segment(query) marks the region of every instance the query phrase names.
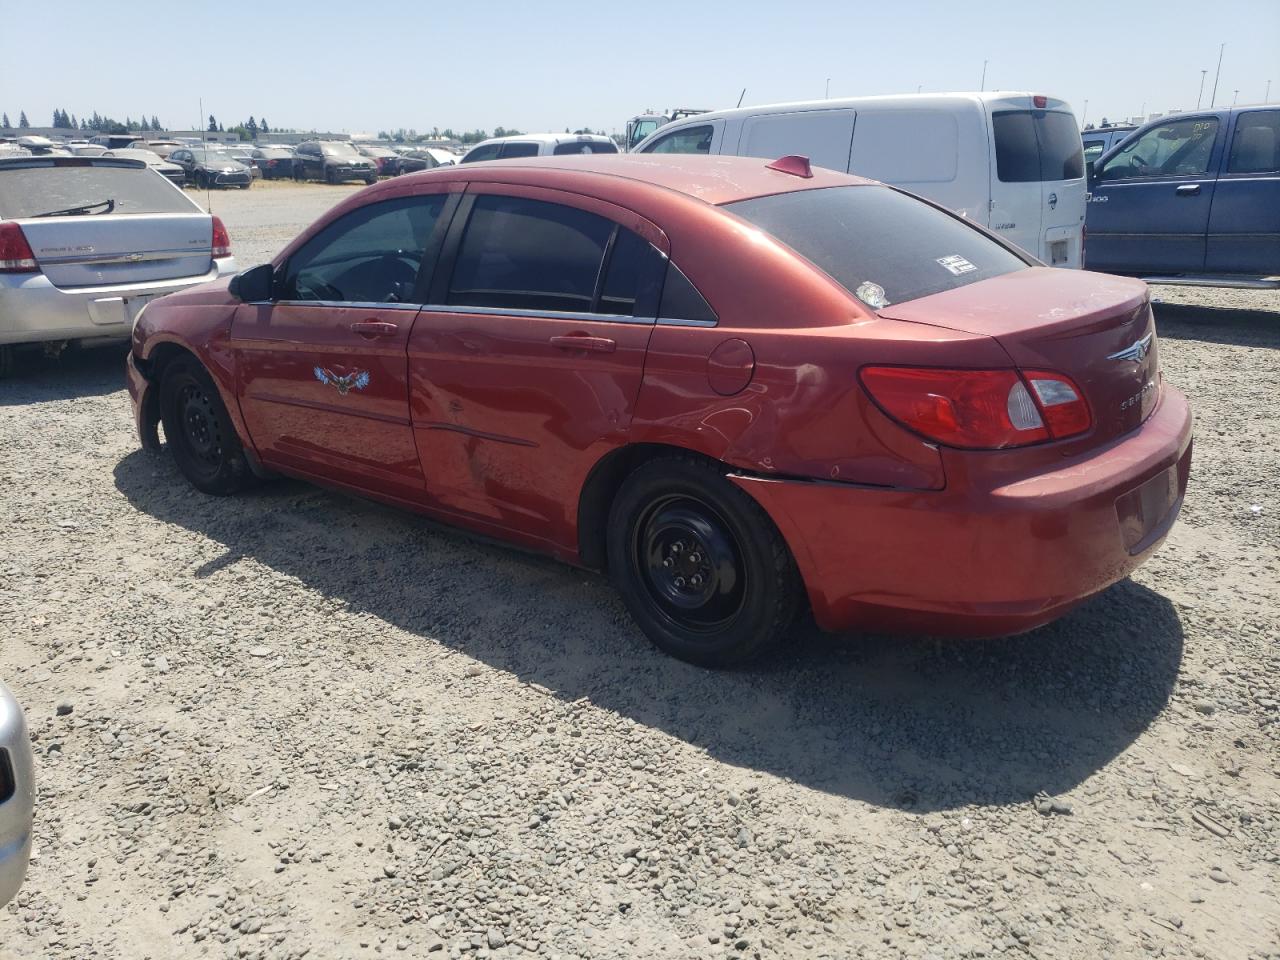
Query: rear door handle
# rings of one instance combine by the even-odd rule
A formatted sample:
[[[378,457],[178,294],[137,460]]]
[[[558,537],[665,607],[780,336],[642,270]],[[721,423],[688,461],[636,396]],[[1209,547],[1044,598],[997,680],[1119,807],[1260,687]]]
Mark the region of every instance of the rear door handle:
[[[366,338],[393,336],[398,332],[398,325],[392,322],[368,320],[351,323],[350,331]]]
[[[1201,184],[1185,184],[1176,187],[1175,193],[1179,196],[1195,196],[1201,193]]]
[[[549,342],[556,347],[568,350],[583,350],[606,353],[613,352],[616,348],[616,342],[612,339],[580,334],[552,336]]]

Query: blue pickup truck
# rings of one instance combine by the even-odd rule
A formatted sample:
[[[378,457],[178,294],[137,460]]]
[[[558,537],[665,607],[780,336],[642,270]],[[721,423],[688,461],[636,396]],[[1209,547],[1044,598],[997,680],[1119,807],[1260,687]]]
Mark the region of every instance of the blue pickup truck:
[[[1202,110],[1165,118],[1144,125],[1099,157],[1090,167],[1085,264],[1088,269],[1174,283],[1280,289],[1280,105]]]

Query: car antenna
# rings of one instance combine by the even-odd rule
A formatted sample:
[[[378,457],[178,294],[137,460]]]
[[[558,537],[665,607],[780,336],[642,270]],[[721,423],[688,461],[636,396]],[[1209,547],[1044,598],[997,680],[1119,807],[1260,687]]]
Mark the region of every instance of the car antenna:
[[[208,177],[207,171],[205,175],[206,187],[206,212],[212,215],[211,184]],[[201,137],[201,152],[207,154],[206,140],[203,131]],[[204,118],[202,97],[198,98],[199,110],[198,117]],[[204,122],[202,118],[196,128],[199,132],[204,130]]]
[[[738,101],[736,106],[740,107],[745,96],[746,88],[744,87],[741,93]]]

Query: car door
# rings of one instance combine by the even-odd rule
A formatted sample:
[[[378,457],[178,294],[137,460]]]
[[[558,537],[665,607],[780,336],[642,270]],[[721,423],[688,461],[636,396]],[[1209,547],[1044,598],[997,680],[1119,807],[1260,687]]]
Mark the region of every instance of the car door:
[[[646,350],[657,312],[667,240],[655,226],[629,211],[579,195],[512,184],[472,184],[454,220],[428,304],[419,316],[408,346],[413,423],[430,495],[438,506],[557,553],[574,549],[578,493],[592,464],[625,440],[640,387]]]
[[[1280,109],[1242,111],[1236,114],[1225,163],[1215,188],[1207,236],[1206,272],[1258,276],[1280,276]]]
[[[1220,118],[1213,114],[1183,116],[1160,123],[1132,136],[1098,160],[1091,182],[1087,216],[1088,240],[1085,264],[1089,269],[1146,276],[1202,273],[1205,267],[1206,237],[1215,189],[1215,177],[1220,151]]]
[[[434,265],[450,212],[457,200],[447,184],[436,183],[408,188],[402,195],[361,206],[327,225],[297,249],[277,271],[272,302],[243,304],[237,309],[232,328],[241,410],[254,445],[265,464],[406,499],[419,499],[425,483],[410,424],[406,346],[423,297],[420,293]]]

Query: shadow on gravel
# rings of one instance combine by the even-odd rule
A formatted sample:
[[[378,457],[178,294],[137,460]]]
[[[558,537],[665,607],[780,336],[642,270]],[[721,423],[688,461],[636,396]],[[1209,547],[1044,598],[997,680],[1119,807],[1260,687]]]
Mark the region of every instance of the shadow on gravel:
[[[1153,307],[1160,337],[1193,340],[1231,345],[1252,346],[1280,349],[1280,292],[1277,292],[1277,311],[1218,308],[1185,304],[1157,303]]]
[[[125,360],[129,346],[123,343],[115,346],[70,350],[55,360],[46,359],[37,353],[25,352],[18,356],[16,373],[5,379],[0,379],[0,407],[104,395],[125,389]]]
[[[194,571],[195,577],[216,577],[248,557],[349,606],[545,687],[567,701],[581,698],[702,748],[717,760],[782,776],[819,790],[889,807],[918,811],[1026,802],[1040,789],[1056,795],[1074,788],[1125,749],[1163,710],[1175,682],[1184,641],[1178,615],[1168,599],[1125,580],[1056,624],[1018,638],[975,642],[883,637],[833,638],[802,626],[790,648],[749,669],[717,673],[689,666],[657,653],[643,639],[604,580],[553,562],[477,541],[394,510],[293,482],[279,482],[234,499],[209,498],[191,490],[167,457],[135,451],[114,468],[116,486],[139,510],[224,544],[226,553]],[[378,653],[354,638],[348,650],[333,640],[309,653],[356,668],[376,666]],[[213,652],[234,661],[236,651]]]

